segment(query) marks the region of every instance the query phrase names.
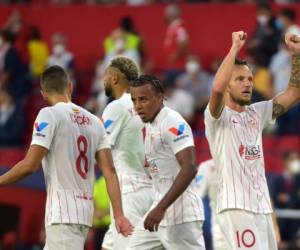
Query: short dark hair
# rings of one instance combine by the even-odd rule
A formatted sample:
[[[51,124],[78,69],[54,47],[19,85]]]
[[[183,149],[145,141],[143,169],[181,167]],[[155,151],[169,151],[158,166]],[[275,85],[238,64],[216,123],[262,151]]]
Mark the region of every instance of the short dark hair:
[[[120,56],[112,59],[109,65],[109,67],[112,67],[118,69],[121,73],[125,75],[126,79],[130,82],[135,80],[138,76],[139,75],[139,71],[138,67],[134,61],[129,58],[121,56]]]
[[[63,68],[57,65],[53,65],[55,66],[51,66],[44,71],[41,77],[41,84],[42,90],[43,90],[49,93],[53,93],[64,94],[66,90],[68,85],[69,79],[67,74]]]
[[[285,8],[287,9],[284,9],[280,11],[280,15],[281,15],[289,19],[290,21],[295,22],[296,20],[296,14],[294,10],[290,8]]]
[[[241,66],[245,66],[243,65],[248,66],[248,64],[246,60],[238,58],[236,58],[235,61],[235,65]]]
[[[162,83],[157,77],[153,75],[149,75],[145,74],[140,76],[132,82],[131,86],[133,87],[137,87],[142,86],[148,84],[150,84],[154,90],[158,93],[164,93],[164,89]]]

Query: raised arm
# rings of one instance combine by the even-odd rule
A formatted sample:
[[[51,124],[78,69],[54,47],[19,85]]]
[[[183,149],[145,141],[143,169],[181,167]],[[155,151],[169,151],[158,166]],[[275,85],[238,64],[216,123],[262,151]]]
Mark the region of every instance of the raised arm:
[[[224,105],[224,95],[228,84],[231,78],[232,73],[236,57],[238,53],[245,43],[247,37],[246,33],[242,31],[232,32],[232,45],[227,55],[224,59],[215,76],[210,98],[209,103],[209,108],[211,115],[215,118],[219,118],[222,112]]]
[[[292,34],[286,34],[285,39],[286,45],[290,52],[292,57],[291,64],[291,74],[289,82],[286,90],[278,95],[273,100],[273,115],[272,113],[273,118],[277,118],[284,113],[300,100],[300,37]]]

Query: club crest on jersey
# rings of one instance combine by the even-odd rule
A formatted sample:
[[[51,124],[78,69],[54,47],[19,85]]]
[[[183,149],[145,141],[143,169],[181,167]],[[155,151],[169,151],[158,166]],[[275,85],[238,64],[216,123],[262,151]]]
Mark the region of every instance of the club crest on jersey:
[[[35,130],[38,132],[42,132],[48,125],[49,124],[45,122],[37,123],[39,122],[35,122],[34,125]]]
[[[259,145],[251,146],[245,146],[241,144],[239,148],[239,153],[241,157],[245,157],[246,160],[255,160],[261,158],[261,152],[260,147]]]
[[[111,124],[114,122],[112,120],[108,119],[105,121],[103,119],[103,124],[106,130],[107,129],[111,126]]]

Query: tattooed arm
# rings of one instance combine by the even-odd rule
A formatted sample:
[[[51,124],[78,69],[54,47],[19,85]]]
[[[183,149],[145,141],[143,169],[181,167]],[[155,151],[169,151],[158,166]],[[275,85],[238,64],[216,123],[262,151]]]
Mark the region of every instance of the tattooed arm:
[[[286,34],[285,41],[287,46],[292,56],[291,67],[292,67],[291,72],[290,80],[287,89],[282,93],[277,96],[273,99],[273,115],[272,113],[273,118],[277,118],[285,112],[300,100],[300,37],[292,34]]]

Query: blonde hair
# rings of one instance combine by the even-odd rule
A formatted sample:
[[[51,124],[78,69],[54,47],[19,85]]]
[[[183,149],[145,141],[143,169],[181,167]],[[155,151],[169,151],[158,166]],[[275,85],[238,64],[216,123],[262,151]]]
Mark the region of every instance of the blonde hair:
[[[126,57],[123,57],[119,56],[121,57],[116,57],[112,59],[109,65],[109,67],[112,67],[118,69],[125,77],[128,82],[131,82],[138,78],[139,74],[139,69],[136,63],[132,60]]]

